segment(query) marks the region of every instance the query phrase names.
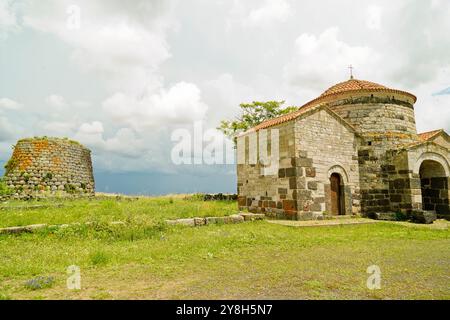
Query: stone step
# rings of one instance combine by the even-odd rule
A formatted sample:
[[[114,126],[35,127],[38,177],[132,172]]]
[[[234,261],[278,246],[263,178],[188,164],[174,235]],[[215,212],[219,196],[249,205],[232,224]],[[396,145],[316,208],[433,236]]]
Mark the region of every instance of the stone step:
[[[323,215],[323,220],[329,220],[344,219],[348,219],[355,218],[358,216],[354,215]]]

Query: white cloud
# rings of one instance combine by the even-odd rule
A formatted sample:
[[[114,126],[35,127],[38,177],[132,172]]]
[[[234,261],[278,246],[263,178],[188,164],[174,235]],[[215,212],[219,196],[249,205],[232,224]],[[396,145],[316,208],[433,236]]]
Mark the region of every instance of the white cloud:
[[[264,4],[260,7],[256,9],[251,10],[247,18],[248,24],[254,26],[262,26],[276,22],[281,22],[286,20],[291,14],[291,8],[288,2],[284,0],[266,0]]]
[[[13,31],[18,30],[17,18],[13,4],[14,3],[10,0],[1,0],[0,3],[0,39],[6,37],[9,32]]]
[[[45,121],[41,123],[40,122],[39,126],[44,132],[46,136],[66,136],[72,131],[75,129],[75,124],[70,122],[62,121],[53,121],[47,122]]]
[[[220,75],[215,79],[206,81],[203,86],[205,93],[205,100],[210,105],[214,106],[214,109],[209,109],[208,120],[214,124],[218,124],[222,120],[228,118],[233,118],[240,112],[239,105],[240,103],[247,102],[253,99],[257,99],[256,94],[254,89],[235,80],[232,74],[226,73]]]
[[[112,138],[103,138],[104,132],[103,124],[98,121],[94,121],[91,123],[83,123],[78,130],[74,137],[81,142],[90,147],[94,147],[97,151],[104,152],[110,152],[124,156],[131,156],[133,157],[140,156],[142,151],[145,150],[144,145],[142,140],[137,138],[133,130],[126,128],[120,128]]]
[[[120,128],[110,137],[105,137],[103,125],[100,121],[94,121],[90,123],[83,123],[72,138],[82,143],[93,151],[94,163],[97,167],[107,170],[118,172],[124,172],[148,170],[159,168],[159,171],[164,172],[170,165],[164,157],[164,150],[166,146],[161,140],[158,134],[150,135],[143,137],[133,130],[129,128]]]
[[[234,0],[229,15],[226,20],[226,30],[230,31],[234,25],[239,25],[245,27],[272,27],[275,23],[284,22],[292,15],[292,9],[288,1],[284,0],[265,0],[262,6],[260,1],[254,2]]]
[[[292,59],[286,66],[284,70],[284,74],[289,83],[299,87],[303,91],[317,94],[318,90],[324,90],[329,86],[348,78],[348,71],[347,66],[351,64],[360,70],[375,70],[380,57],[378,53],[370,47],[364,46],[352,46],[339,39],[339,30],[336,26],[326,30],[318,36],[305,33],[300,35],[295,42],[295,48]]]
[[[44,4],[30,3],[26,14],[23,18],[25,24],[41,31],[55,34],[61,39],[74,48],[72,56],[73,61],[86,70],[95,71],[114,88],[125,88],[129,90],[140,90],[155,81],[153,74],[162,63],[170,57],[168,45],[165,39],[166,31],[170,24],[170,19],[166,18],[165,9],[166,5],[161,1],[137,1],[131,8],[120,1],[96,2],[92,1],[78,1],[77,5],[80,9],[80,27],[76,29],[66,27],[71,16],[65,12],[74,3],[67,1],[49,1]]]
[[[8,98],[0,98],[0,111],[3,110],[18,110],[22,108],[22,105],[19,103],[15,101]]]
[[[0,142],[8,141],[13,138],[14,138],[16,131],[14,125],[10,123],[6,117],[0,117]]]
[[[68,104],[62,96],[56,94],[52,94],[46,98],[46,102],[51,106],[57,108],[63,108],[68,106]]]
[[[378,6],[374,5],[372,5],[368,7],[367,12],[367,19],[366,24],[369,29],[376,30],[380,30],[381,28],[382,8]]]
[[[92,123],[83,123],[80,127],[78,132],[81,134],[91,135],[102,134],[104,131],[103,125],[101,122],[97,121],[93,121]]]
[[[139,97],[133,96],[120,92],[114,94],[103,102],[103,110],[112,117],[116,123],[125,124],[139,131],[153,127],[167,126],[175,124],[191,123],[197,120],[204,118],[207,108],[206,104],[202,103],[200,89],[195,85],[190,83],[180,82],[171,87],[169,90],[161,89],[156,93],[148,92]]]

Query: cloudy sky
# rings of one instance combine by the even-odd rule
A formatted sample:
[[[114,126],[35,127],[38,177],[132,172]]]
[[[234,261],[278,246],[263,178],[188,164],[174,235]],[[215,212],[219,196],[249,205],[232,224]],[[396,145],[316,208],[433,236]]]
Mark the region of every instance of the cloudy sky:
[[[215,128],[221,119],[231,118],[238,113],[238,103],[259,100],[286,100],[288,105],[300,105],[317,96],[329,86],[348,79],[348,64],[354,65],[355,78],[368,80],[411,92],[419,97],[415,110],[418,132],[439,128],[450,129],[450,1],[446,0],[339,0],[294,1],[290,0],[160,0],[109,1],[53,0],[29,1],[0,0],[0,162],[4,162],[10,157],[12,145],[21,137],[45,135],[67,137],[80,141],[92,150],[98,191],[155,194],[173,192],[232,192],[236,189],[234,165],[175,165],[171,159],[171,151],[177,143],[170,139],[177,128],[193,132],[194,123],[201,123],[204,131]]]

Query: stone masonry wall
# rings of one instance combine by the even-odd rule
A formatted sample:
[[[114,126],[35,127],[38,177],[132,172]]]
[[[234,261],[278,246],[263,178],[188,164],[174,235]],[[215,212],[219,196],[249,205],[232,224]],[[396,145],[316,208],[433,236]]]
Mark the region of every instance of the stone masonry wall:
[[[360,209],[358,181],[359,177],[357,151],[358,142],[353,131],[343,124],[341,120],[324,110],[320,110],[306,117],[271,128],[279,130],[280,146],[280,156],[278,174],[274,176],[267,176],[262,174],[262,166],[258,164],[238,164],[238,200],[240,210],[247,209],[252,212],[261,212],[272,217],[288,219],[310,219],[322,217],[330,208],[329,198],[331,173],[338,173],[342,176],[344,190],[345,214],[359,213]],[[245,155],[248,160],[249,146],[249,136],[243,136],[238,144],[238,158]]]
[[[271,130],[277,129],[279,133],[279,156],[278,171],[273,175],[269,175],[264,171],[264,167],[259,161],[255,164],[249,163],[250,157],[250,135],[240,136],[238,144],[238,159],[245,156],[246,164],[237,164],[238,188],[238,202],[240,210],[248,209],[250,212],[259,213],[264,213],[269,216],[288,219],[296,219],[297,209],[296,202],[291,192],[288,192],[293,179],[297,174],[295,164],[292,163],[295,155],[294,136],[294,126],[293,122],[289,122],[273,127],[267,131],[267,136],[271,137]],[[260,143],[261,135],[261,130],[256,135],[256,144]],[[269,149],[271,149],[271,141],[268,141]],[[239,143],[243,143],[241,148]]]
[[[356,99],[349,99],[342,101],[335,101],[330,108],[355,127],[363,139],[358,151],[361,195],[361,207],[363,215],[379,212],[385,212],[393,210],[411,210],[411,206],[408,173],[408,166],[396,166],[391,152],[407,144],[418,141],[415,123],[413,104],[405,98],[400,95],[389,97],[372,96],[360,97]]]
[[[363,103],[356,103],[354,104],[331,107],[332,110],[339,114],[342,118],[350,123],[361,133],[372,132],[380,132],[382,127],[382,131],[402,133],[416,135],[416,128],[413,108],[402,105],[397,105],[390,103],[385,104],[375,103],[361,104]]]
[[[16,145],[11,158],[5,166],[5,181],[8,186],[13,189],[15,198],[22,198],[43,197],[51,195],[92,195],[94,192],[94,182],[90,150],[78,143],[67,139],[51,138],[35,138],[19,140]]]
[[[402,152],[407,154],[408,177],[410,190],[409,191],[411,195],[409,201],[413,209],[434,210],[438,215],[438,217],[450,219],[450,206],[449,202],[450,196],[450,152],[444,145],[440,145],[433,143],[426,143]]]
[[[296,189],[292,191],[296,196],[299,213],[299,219],[307,219],[316,218],[324,213],[331,214],[330,201],[330,177],[332,173],[338,173],[341,177],[341,183],[344,190],[344,214],[360,214],[359,176],[357,151],[359,140],[351,129],[346,126],[338,119],[323,109],[307,117],[298,119],[295,126],[296,148],[296,156],[300,162],[297,170],[302,174],[298,175]]]
[[[439,216],[450,216],[450,210],[449,203],[450,194],[448,187],[450,179],[444,171],[444,167],[448,167],[448,150],[432,143],[427,143],[408,149],[393,150],[386,153],[385,164],[382,168],[383,181],[387,183],[388,189],[382,192],[389,201],[389,206],[383,207],[384,211],[401,212],[408,214],[413,210],[436,210]],[[421,175],[419,171],[422,163],[427,160],[435,162],[441,168],[440,172],[429,171]],[[380,203],[372,203],[374,194],[373,192],[366,195],[372,198],[367,200],[369,203],[366,209],[368,213],[382,210],[372,205]],[[426,202],[435,204],[434,209],[430,209],[432,205],[425,205]]]

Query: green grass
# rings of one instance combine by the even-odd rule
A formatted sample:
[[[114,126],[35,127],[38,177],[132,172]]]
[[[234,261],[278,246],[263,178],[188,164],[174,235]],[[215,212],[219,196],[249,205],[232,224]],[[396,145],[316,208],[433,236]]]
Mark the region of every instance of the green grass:
[[[235,204],[210,202],[197,214],[198,202],[174,199],[175,208],[169,210],[168,197],[133,202],[107,201],[116,217],[88,225],[78,225],[61,229],[45,229],[33,234],[0,235],[0,299],[216,299],[423,299],[450,299],[450,230],[405,226],[395,222],[327,227],[298,228],[269,223],[264,221],[231,225],[214,225],[195,228],[165,225],[162,221],[167,215],[171,217],[218,215],[213,209],[233,210]],[[73,214],[66,217],[90,220],[93,206],[103,216],[107,216],[106,203],[81,202],[75,204],[82,212],[71,209]],[[381,268],[381,290],[370,290],[366,287],[367,267],[375,264]],[[81,290],[70,290],[66,288],[67,268],[72,264],[81,268]],[[31,291],[24,286],[25,282],[36,277],[51,277],[55,280],[51,287]],[[131,211],[141,218],[128,220],[125,225],[109,225],[105,221],[120,220]],[[54,219],[46,208],[42,217]],[[14,213],[3,211],[10,214],[7,225],[11,223]],[[159,212],[154,202],[163,203]],[[153,208],[148,212],[142,208]]]
[[[117,200],[115,198],[107,199],[61,200],[48,200],[21,202],[17,201],[10,201],[6,203],[0,204],[0,228],[5,227],[45,223],[54,225],[81,222],[105,222],[134,220],[149,224],[155,224],[166,219],[230,215],[238,212],[236,203],[229,201],[215,201],[185,200],[184,196],[141,198],[135,200],[124,198]],[[50,206],[46,208],[27,209],[23,207],[31,207],[36,205]]]

